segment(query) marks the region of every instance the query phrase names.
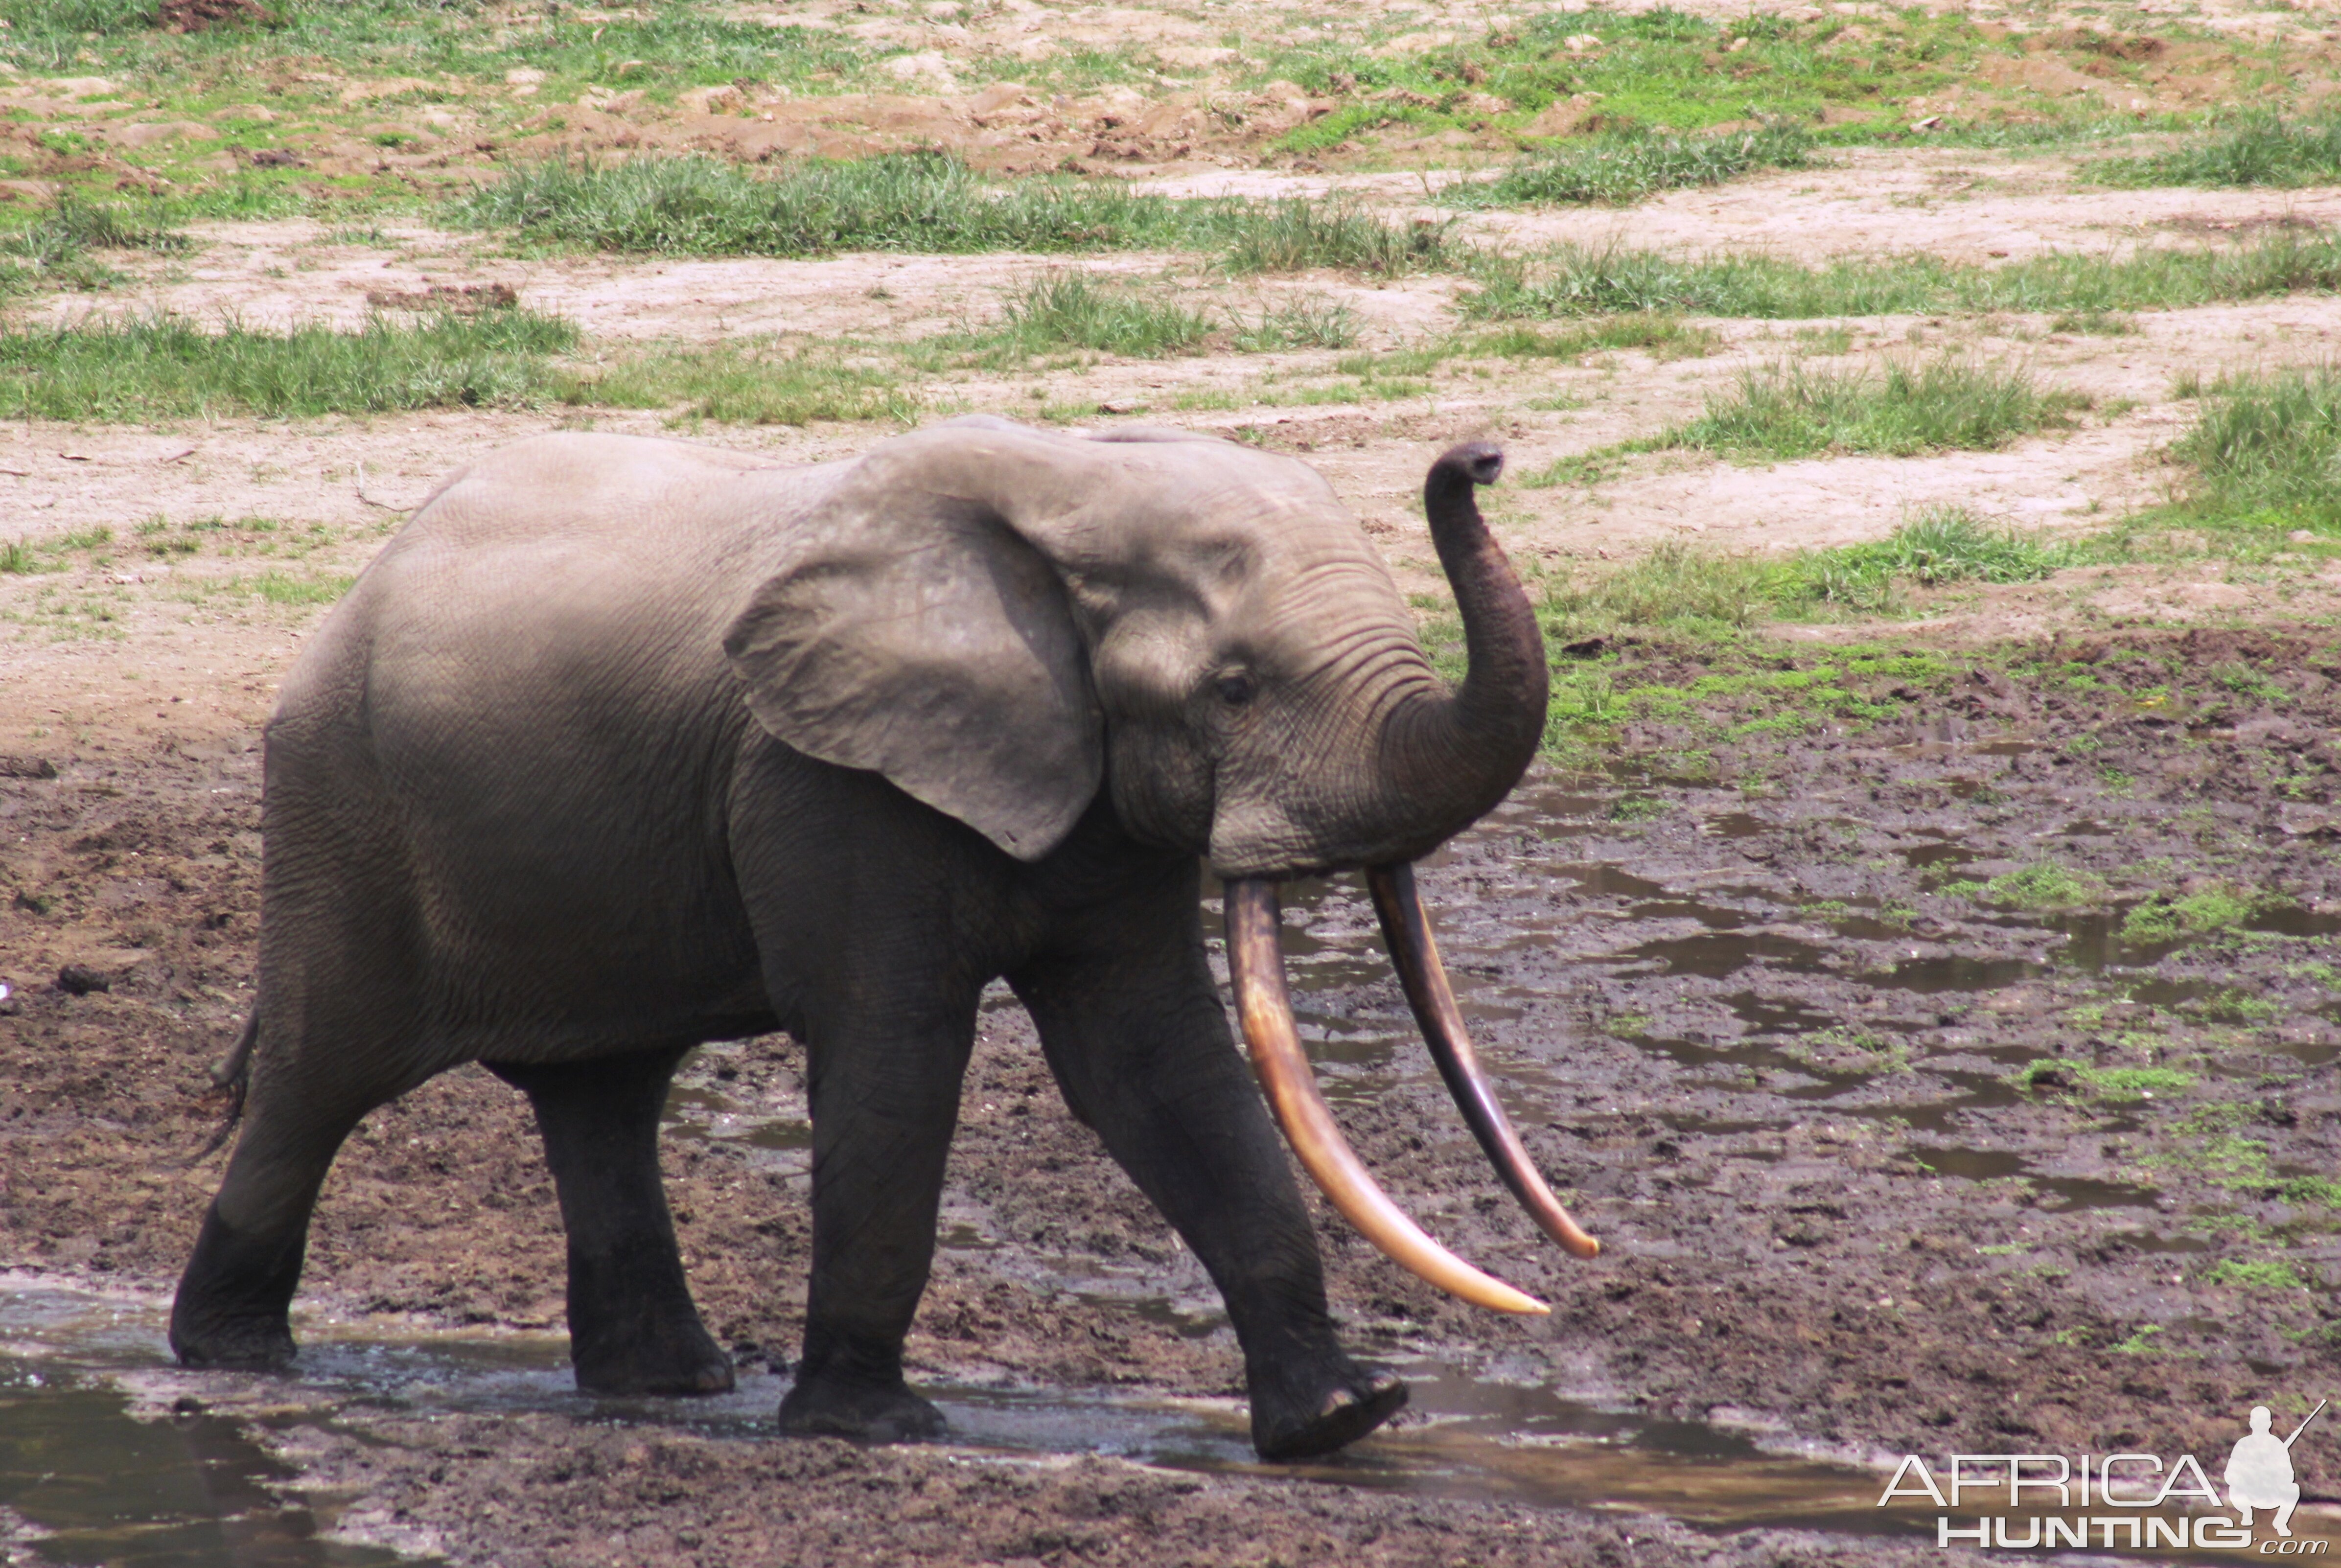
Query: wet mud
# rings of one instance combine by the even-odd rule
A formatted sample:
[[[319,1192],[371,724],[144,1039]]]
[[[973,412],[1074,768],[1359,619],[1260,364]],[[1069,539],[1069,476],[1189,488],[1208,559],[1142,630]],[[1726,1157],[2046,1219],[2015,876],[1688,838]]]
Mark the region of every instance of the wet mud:
[[[1201,1270],[1061,1105],[1019,1008],[995,997],[968,1079],[935,1275],[910,1352],[955,1418],[957,1445],[879,1452],[761,1436],[795,1346],[807,1254],[802,1053],[782,1037],[706,1047],[680,1078],[663,1157],[695,1294],[747,1376],[725,1409],[603,1409],[562,1393],[561,1248],[551,1193],[520,1098],[479,1071],[452,1073],[374,1116],[346,1149],[322,1201],[298,1327],[315,1351],[294,1379],[199,1378],[163,1367],[153,1325],[218,1171],[204,1074],[240,1023],[257,908],[257,737],[46,758],[0,777],[0,1257],[25,1283],[126,1301],[134,1329],[111,1349],[29,1328],[0,1300],[0,1350],[138,1418],[234,1434],[249,1487],[303,1499],[277,1562],[381,1545],[461,1563],[1264,1562],[1340,1553],[1364,1563],[1942,1561],[1931,1539],[1851,1528],[1879,1480],[1836,1466],[1955,1453],[2226,1452],[2254,1403],[2294,1419],[2341,1379],[2341,808],[2333,792],[2341,660],[2328,633],[2107,633],[2086,642],[1966,650],[1589,649],[1619,717],[1421,871],[1460,999],[1529,1149],[1607,1254],[1579,1265],[1542,1242],[1489,1173],[1430,1071],[1352,878],[1296,889],[1286,916],[1304,1032],[1345,1129],[1390,1190],[1449,1246],[1554,1305],[1549,1320],[1505,1320],[1453,1304],[1389,1265],[1320,1206],[1332,1291],[1352,1344],[1416,1379],[1416,1407],[1339,1463],[1293,1474],[1250,1466],[1240,1449],[1236,1347]],[[407,1344],[504,1346],[518,1384],[467,1371],[367,1381],[348,1359]],[[2341,1496],[2341,1444],[2304,1441],[2295,1460],[2310,1499]],[[64,1527],[24,1488],[0,1498],[22,1541]]]

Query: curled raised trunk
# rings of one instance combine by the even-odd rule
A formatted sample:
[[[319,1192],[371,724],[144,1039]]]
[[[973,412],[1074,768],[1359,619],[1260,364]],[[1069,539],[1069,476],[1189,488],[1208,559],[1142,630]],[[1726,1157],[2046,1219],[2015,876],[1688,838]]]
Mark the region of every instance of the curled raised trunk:
[[[1425,507],[1433,541],[1461,614],[1468,657],[1467,677],[1458,690],[1413,700],[1392,711],[1382,736],[1381,759],[1393,799],[1402,801],[1421,825],[1415,843],[1391,859],[1411,859],[1488,812],[1518,782],[1540,743],[1546,718],[1549,675],[1541,634],[1532,605],[1476,505],[1475,490],[1500,475],[1503,455],[1492,443],[1472,442],[1451,448],[1432,466],[1425,483]]]

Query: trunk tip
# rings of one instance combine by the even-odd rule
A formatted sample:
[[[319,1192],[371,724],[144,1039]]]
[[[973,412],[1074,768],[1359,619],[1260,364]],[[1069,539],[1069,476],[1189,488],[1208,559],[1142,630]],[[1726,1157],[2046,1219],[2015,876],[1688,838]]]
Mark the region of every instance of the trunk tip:
[[[1494,442],[1481,441],[1462,443],[1449,449],[1435,463],[1430,476],[1433,482],[1445,476],[1459,477],[1475,485],[1488,485],[1496,482],[1504,467],[1505,456],[1502,447]]]

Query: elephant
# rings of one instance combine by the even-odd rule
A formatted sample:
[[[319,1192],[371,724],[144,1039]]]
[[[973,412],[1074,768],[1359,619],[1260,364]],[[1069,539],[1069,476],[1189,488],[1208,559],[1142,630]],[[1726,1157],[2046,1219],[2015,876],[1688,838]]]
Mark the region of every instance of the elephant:
[[[1280,1460],[1329,1453],[1375,1429],[1405,1404],[1405,1383],[1350,1358],[1335,1335],[1312,1227],[1269,1113],[1331,1201],[1391,1256],[1450,1291],[1506,1311],[1546,1309],[1441,1249],[1389,1200],[1340,1136],[1300,1054],[1277,945],[1281,880],[1366,867],[1400,978],[1474,1133],[1547,1234],[1582,1256],[1595,1250],[1535,1172],[1469,1050],[1416,892],[1410,863],[1485,813],[1513,788],[1541,741],[1549,674],[1537,617],[1473,499],[1503,464],[1492,444],[1459,445],[1430,468],[1425,507],[1464,621],[1469,672],[1454,688],[1433,670],[1390,571],[1322,476],[1294,458],[1166,429],[1081,437],[976,416],[895,435],[850,460],[798,466],[682,442],[571,432],[512,444],[444,481],[367,567],[290,670],[264,736],[263,909],[254,1008],[221,1067],[234,1146],[176,1292],[169,1341],[187,1366],[283,1367],[294,1355],[289,1317],[319,1187],[343,1140],[372,1110],[449,1067],[477,1061],[531,1101],[565,1228],[570,1356],[581,1387],[612,1394],[722,1392],[734,1374],[692,1301],[660,1177],[655,1142],[670,1076],[695,1045],[783,1029],[805,1044],[812,1130],[812,1255],[802,1355],[777,1415],[781,1431],[886,1441],[940,1434],[941,1414],[905,1381],[902,1347],[931,1266],[945,1162],[983,987],[1003,978],[1029,1012],[1063,1097],[1209,1270],[1240,1342],[1257,1451]],[[1247,1075],[1206,955],[1204,868],[1222,881],[1232,987],[1261,1092]]]

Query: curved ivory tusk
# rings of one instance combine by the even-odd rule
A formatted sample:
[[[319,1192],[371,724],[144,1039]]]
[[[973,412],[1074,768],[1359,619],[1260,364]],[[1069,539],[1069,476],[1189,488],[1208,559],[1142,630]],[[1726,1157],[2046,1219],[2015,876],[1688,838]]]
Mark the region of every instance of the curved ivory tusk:
[[[1245,1038],[1274,1114],[1300,1162],[1329,1199],[1364,1236],[1390,1258],[1434,1285],[1474,1305],[1518,1314],[1548,1314],[1549,1307],[1459,1259],[1430,1237],[1383,1192],[1346,1142],[1317,1087],[1293,1019],[1280,940],[1280,911],[1277,888],[1270,882],[1248,878],[1227,882],[1224,891],[1230,968]]]
[[[1577,1257],[1589,1259],[1599,1255],[1600,1244],[1579,1228],[1542,1179],[1479,1067],[1447,978],[1417,889],[1411,864],[1400,862],[1368,868],[1368,883],[1398,976],[1433,1057],[1469,1128],[1506,1185],[1547,1235]]]

